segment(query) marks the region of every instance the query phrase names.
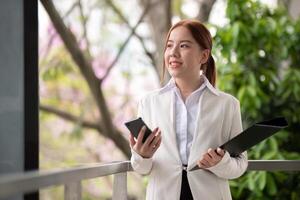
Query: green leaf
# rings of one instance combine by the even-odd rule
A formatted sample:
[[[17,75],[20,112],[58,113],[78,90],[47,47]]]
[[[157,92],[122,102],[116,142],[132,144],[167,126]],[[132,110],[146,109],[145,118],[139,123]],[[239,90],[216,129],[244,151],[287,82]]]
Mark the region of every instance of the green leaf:
[[[273,151],[277,152],[278,150],[278,144],[275,138],[276,137],[271,137],[269,140],[270,145],[271,149],[271,151]]]
[[[266,184],[266,172],[260,172],[259,175],[259,180],[258,178],[259,185],[259,189],[262,190],[265,188]]]
[[[266,185],[268,194],[272,196],[273,196],[277,193],[277,189],[276,184],[273,177],[269,172],[267,175],[267,183]]]
[[[248,177],[247,182],[248,180],[248,185],[249,189],[253,191],[255,188],[255,182],[253,177],[255,176],[248,176],[247,179]]]

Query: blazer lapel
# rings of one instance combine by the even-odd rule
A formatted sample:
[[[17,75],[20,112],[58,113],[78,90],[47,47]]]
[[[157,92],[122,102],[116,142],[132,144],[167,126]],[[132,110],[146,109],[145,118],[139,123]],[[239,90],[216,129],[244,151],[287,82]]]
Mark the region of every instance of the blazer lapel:
[[[161,94],[161,96],[160,101],[157,103],[158,107],[157,105],[158,110],[157,111],[158,115],[157,115],[161,121],[161,126],[165,128],[163,129],[167,132],[161,134],[165,134],[163,139],[165,139],[163,142],[173,155],[175,154],[176,159],[181,163],[181,161],[177,145],[177,140],[175,130],[175,121],[174,117],[175,117],[174,96],[174,92],[167,92],[163,94]]]

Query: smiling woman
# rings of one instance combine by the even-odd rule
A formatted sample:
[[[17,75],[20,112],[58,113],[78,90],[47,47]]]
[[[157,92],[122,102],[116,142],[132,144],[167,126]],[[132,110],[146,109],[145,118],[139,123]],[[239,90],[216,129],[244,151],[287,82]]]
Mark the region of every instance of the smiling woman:
[[[206,27],[197,20],[183,20],[172,26],[167,36],[164,54],[164,74],[166,68],[172,78],[167,85],[160,89],[152,92],[145,96],[140,102],[138,114],[154,132],[143,144],[142,137],[135,139],[131,136],[130,142],[132,150],[131,164],[134,170],[141,174],[149,174],[150,176],[147,192],[147,200],[179,199],[183,200],[200,199],[220,199],[231,200],[231,195],[227,179],[237,178],[243,174],[247,167],[247,153],[243,152],[238,158],[231,158],[229,154],[218,147],[229,139],[234,137],[242,131],[242,127],[239,101],[234,97],[215,88],[216,76],[215,64],[211,54],[212,46],[212,38]],[[151,156],[143,156],[151,150]],[[199,170],[191,171],[197,165]],[[140,136],[144,131],[142,128]],[[153,144],[156,148],[153,151]]]
[[[177,64],[182,64],[181,59],[185,60],[186,65],[190,66],[189,71],[191,70],[196,73],[190,73],[190,75],[196,76],[199,74],[199,70],[203,71],[206,76],[213,86],[215,86],[216,77],[216,73],[215,64],[213,57],[211,56],[212,42],[211,34],[204,25],[196,21],[186,20],[182,20],[172,27],[168,33],[165,48],[163,74],[164,75],[166,66],[171,75],[173,75],[172,69],[177,69],[175,68],[180,66]],[[186,66],[182,66],[183,70]],[[177,57],[180,56],[180,58]]]

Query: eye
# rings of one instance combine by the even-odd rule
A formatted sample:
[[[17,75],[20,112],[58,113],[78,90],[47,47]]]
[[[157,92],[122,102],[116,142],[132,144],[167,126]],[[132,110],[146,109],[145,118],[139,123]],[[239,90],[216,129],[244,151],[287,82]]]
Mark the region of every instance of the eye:
[[[186,44],[181,44],[180,47],[183,48],[188,48],[190,46]]]
[[[172,43],[168,43],[166,46],[168,48],[170,48],[174,45]]]

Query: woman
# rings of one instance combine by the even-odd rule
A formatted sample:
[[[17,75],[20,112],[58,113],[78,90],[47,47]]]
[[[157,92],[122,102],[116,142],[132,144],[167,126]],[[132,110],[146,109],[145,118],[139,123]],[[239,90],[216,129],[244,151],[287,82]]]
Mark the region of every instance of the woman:
[[[215,88],[216,76],[215,62],[211,54],[212,46],[212,38],[206,27],[196,20],[183,20],[172,26],[167,36],[164,54],[164,74],[166,69],[172,77],[167,85],[146,95],[140,102],[138,115],[143,118],[147,125],[154,130],[143,144],[142,140],[145,129],[141,130],[137,140],[130,136],[130,144],[132,151],[131,163],[134,170],[141,174],[149,174],[149,181],[146,195],[148,200],[175,200],[180,199],[188,200],[192,199],[215,200],[230,200],[231,196],[228,180],[241,176],[247,168],[247,156],[246,151],[237,158],[230,157],[229,153],[222,150],[218,147],[241,132],[242,128],[239,101],[234,97]],[[201,169],[191,171],[196,165]]]

